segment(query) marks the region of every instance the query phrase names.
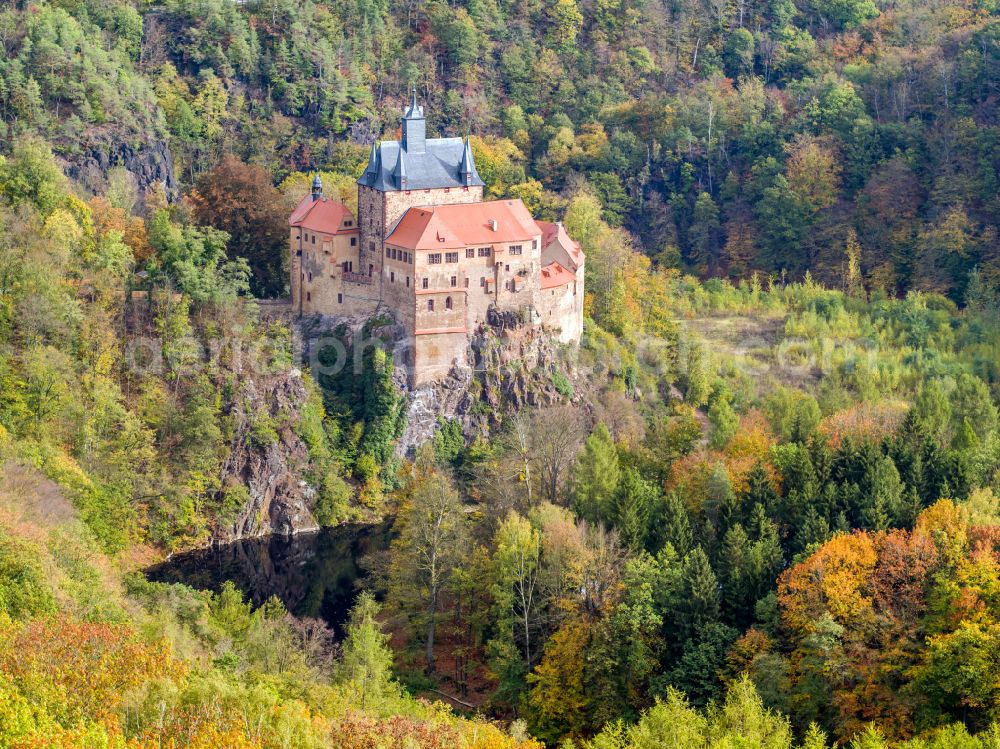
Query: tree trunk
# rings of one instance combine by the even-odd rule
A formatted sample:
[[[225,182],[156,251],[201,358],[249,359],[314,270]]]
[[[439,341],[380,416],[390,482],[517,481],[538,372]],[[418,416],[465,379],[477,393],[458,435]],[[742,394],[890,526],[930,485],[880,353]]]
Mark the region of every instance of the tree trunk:
[[[436,594],[432,598],[429,611],[429,621],[427,634],[426,651],[426,659],[427,663],[426,674],[433,674],[435,670],[434,650],[434,646],[436,623]]]

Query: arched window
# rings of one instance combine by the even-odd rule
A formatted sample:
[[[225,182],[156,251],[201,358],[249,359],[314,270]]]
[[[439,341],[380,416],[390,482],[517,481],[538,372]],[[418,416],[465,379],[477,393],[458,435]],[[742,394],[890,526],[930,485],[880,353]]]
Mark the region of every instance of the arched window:
[[[450,296],[446,298],[445,303],[445,309],[448,310],[452,310],[453,308],[453,304],[452,299]]]

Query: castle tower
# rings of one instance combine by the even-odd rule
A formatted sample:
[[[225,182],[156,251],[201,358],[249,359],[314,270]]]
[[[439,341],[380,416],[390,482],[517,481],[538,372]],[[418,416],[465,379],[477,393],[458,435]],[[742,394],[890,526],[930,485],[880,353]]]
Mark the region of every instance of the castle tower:
[[[484,182],[477,173],[470,143],[460,138],[427,138],[424,109],[418,102],[415,88],[401,119],[401,137],[399,141],[383,141],[372,145],[367,166],[358,183],[358,211],[360,226],[360,248],[359,269],[376,275],[382,272],[385,253],[385,239],[409,207],[482,202]]]

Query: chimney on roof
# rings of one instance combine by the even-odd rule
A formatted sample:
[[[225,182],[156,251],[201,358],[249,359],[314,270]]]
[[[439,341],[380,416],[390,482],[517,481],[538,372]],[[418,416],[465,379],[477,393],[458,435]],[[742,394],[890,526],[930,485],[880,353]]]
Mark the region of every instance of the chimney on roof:
[[[491,230],[494,232],[498,231],[498,221],[495,219],[491,219],[489,222]]]
[[[426,143],[426,122],[424,116],[423,108],[417,104],[416,87],[414,86],[412,92],[412,99],[410,105],[404,113],[402,120],[402,131],[401,148],[409,153],[420,154],[425,153]]]

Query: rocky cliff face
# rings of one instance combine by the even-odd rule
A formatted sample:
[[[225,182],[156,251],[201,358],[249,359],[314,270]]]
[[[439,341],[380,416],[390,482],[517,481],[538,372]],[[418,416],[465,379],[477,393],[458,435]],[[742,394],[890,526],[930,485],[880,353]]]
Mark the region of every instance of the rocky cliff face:
[[[157,184],[162,184],[171,198],[175,195],[177,189],[170,150],[166,142],[153,136],[138,138],[134,133],[121,133],[110,129],[92,133],[84,139],[75,153],[64,156],[66,174],[80,183],[88,190],[95,193],[102,193],[106,187],[107,174],[112,168],[122,167],[133,175],[140,195],[147,189]]]
[[[319,528],[311,512],[315,490],[305,480],[309,465],[308,448],[295,429],[301,404],[307,399],[301,371],[294,369],[289,372],[243,381],[230,413],[236,426],[222,470],[223,487],[245,487],[249,496],[232,525],[217,532],[218,540],[223,541],[272,534],[286,535]]]
[[[401,455],[411,455],[417,446],[432,437],[440,419],[459,419],[467,439],[488,435],[491,428],[497,426],[506,414],[525,407],[544,407],[579,398],[585,382],[576,371],[575,358],[567,353],[566,348],[533,326],[521,323],[515,315],[491,315],[489,325],[481,326],[471,338],[464,365],[455,367],[445,380],[419,388],[411,394],[406,428],[396,451]]]

